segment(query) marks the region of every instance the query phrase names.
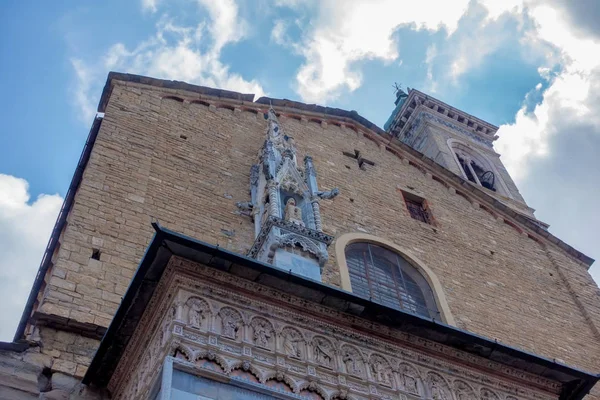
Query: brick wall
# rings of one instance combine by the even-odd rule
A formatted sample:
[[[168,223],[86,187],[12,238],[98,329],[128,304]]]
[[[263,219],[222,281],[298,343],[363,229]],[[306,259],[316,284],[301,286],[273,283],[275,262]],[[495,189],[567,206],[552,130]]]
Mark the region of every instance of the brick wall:
[[[553,262],[542,246],[473,204],[370,140],[348,128],[281,117],[284,132],[294,137],[301,157],[309,153],[314,159],[320,187],[324,189],[338,187],[341,193],[336,199],[321,202],[324,232],[336,236],[350,232],[366,232],[392,241],[410,250],[436,273],[444,288],[448,303],[459,327],[550,358],[558,358],[574,366],[597,371],[600,360],[600,339],[592,324],[600,325],[600,302],[597,288],[584,268],[561,251],[550,249],[556,255]],[[150,222],[156,218],[164,227],[244,254],[253,242],[253,225],[249,218],[236,213],[235,201],[249,201],[249,170],[264,140],[266,124],[261,114],[165,99],[166,90],[117,81],[112,93],[97,140],[61,239],[61,246],[47,280],[43,299],[38,311],[103,326],[108,325],[153,234]],[[402,202],[400,188],[408,188],[427,199],[438,225],[436,229],[411,219]],[[324,281],[339,286],[340,280],[334,252],[335,242],[330,248],[330,260],[324,271]],[[360,171],[355,161],[341,153],[355,149],[377,164]],[[77,359],[75,370],[87,363],[90,357]],[[90,259],[93,249],[100,249],[100,260]],[[52,350],[56,342],[48,341],[47,347]],[[98,342],[81,344],[93,348]]]

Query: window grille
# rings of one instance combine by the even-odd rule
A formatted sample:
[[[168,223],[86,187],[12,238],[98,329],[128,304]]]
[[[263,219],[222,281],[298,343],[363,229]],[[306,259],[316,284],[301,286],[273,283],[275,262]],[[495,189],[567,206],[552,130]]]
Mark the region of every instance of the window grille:
[[[422,316],[439,319],[439,314],[431,288],[423,276],[403,257],[385,248],[368,243],[353,243],[346,248],[346,261],[348,266],[353,293],[364,298],[368,298],[372,301],[389,307],[403,310]]]
[[[424,199],[410,193],[402,191],[403,198],[409,213],[412,218],[425,223],[429,224],[434,225],[433,221],[434,222],[430,212]]]

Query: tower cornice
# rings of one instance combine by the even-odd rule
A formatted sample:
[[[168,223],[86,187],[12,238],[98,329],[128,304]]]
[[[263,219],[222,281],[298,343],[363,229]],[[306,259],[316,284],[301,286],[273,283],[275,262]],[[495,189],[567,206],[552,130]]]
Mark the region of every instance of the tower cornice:
[[[484,141],[490,148],[492,142],[499,138],[496,133],[499,128],[496,126],[449,105],[437,99],[415,89],[411,89],[407,98],[400,109],[395,116],[389,130],[393,136],[402,138],[410,129],[414,127],[416,120],[423,117],[423,113],[426,113],[443,124],[452,124],[454,129],[468,136],[477,141]]]

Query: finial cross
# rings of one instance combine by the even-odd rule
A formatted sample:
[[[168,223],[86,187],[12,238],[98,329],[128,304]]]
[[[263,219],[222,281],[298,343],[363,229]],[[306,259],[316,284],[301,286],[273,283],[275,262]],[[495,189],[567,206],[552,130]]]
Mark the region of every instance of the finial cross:
[[[366,164],[373,166],[376,164],[372,161],[362,157],[362,156],[359,150],[354,150],[354,153],[347,152],[343,152],[344,155],[351,158],[356,159],[359,167],[362,170],[366,170],[365,165]]]

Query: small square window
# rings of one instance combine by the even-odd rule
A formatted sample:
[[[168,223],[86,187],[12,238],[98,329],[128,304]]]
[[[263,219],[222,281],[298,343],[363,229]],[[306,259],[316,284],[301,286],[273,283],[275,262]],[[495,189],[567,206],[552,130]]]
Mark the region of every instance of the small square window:
[[[428,206],[426,200],[416,195],[409,192],[401,191],[408,211],[412,218],[425,223],[432,225],[434,225],[434,221]]]

